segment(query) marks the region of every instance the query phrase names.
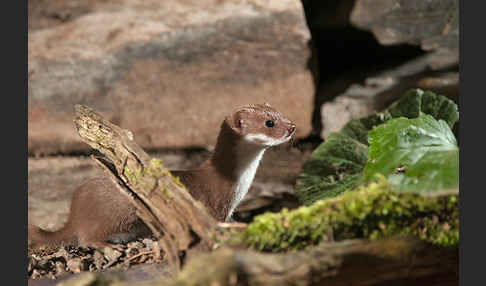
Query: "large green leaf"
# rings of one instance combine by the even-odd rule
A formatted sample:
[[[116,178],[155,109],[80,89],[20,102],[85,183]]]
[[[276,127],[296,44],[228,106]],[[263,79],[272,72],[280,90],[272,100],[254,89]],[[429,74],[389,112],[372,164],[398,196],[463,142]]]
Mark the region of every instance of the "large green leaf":
[[[357,182],[360,177],[367,160],[368,147],[364,144],[342,133],[331,133],[325,144],[321,144],[313,153],[310,159],[305,162],[303,168],[305,171],[300,175],[297,187],[297,192],[300,200],[305,203],[309,204],[321,198],[333,197],[351,188],[355,187]]]
[[[441,95],[436,95],[435,93],[428,91],[423,91],[419,89],[414,89],[409,91],[398,101],[389,107],[386,112],[390,114],[392,118],[404,117],[409,118],[415,118],[424,113],[432,116],[437,120],[441,119],[447,122],[450,128],[452,128],[459,118],[458,106],[451,100]]]
[[[415,119],[399,118],[393,119],[369,132],[369,159],[364,170],[364,178],[365,182],[371,181],[378,172],[389,177],[391,183],[395,185],[397,191],[428,192],[457,187],[459,182],[459,150],[454,136],[448,124],[442,120],[437,120],[432,116],[424,114]]]
[[[431,115],[435,118],[444,120],[451,128],[459,118],[456,104],[442,95],[437,95],[431,92],[425,92],[419,89],[413,89],[408,92],[399,100],[383,111],[358,119],[354,119],[347,123],[339,132],[333,133],[313,153],[304,166],[296,185],[296,194],[304,204],[310,204],[319,199],[333,197],[357,186],[362,177],[367,158],[368,146],[368,135],[369,131],[391,119],[399,117],[415,118],[425,113]]]

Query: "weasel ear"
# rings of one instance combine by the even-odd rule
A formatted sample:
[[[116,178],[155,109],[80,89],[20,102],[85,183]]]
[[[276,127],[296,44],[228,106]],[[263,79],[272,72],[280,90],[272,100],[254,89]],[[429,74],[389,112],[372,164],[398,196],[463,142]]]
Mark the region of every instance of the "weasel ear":
[[[236,118],[235,121],[235,127],[239,129],[241,129],[241,128],[244,124],[244,120],[239,118]]]
[[[245,120],[243,119],[241,115],[241,111],[239,111],[234,114],[232,118],[232,129],[239,132],[242,128],[244,128],[246,124],[245,125]]]
[[[237,115],[234,119],[234,124],[235,128],[241,129],[241,126],[242,128],[245,124],[245,121],[238,116]]]

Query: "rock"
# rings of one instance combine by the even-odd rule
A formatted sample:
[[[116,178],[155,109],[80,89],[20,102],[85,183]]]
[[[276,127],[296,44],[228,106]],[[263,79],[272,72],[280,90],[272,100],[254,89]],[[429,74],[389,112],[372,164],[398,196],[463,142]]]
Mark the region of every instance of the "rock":
[[[234,108],[244,104],[268,102],[297,123],[297,137],[304,137],[310,132],[314,90],[312,76],[306,65],[310,55],[308,44],[310,38],[300,1],[281,0],[263,1],[259,0],[237,1],[180,1],[126,0],[114,5],[100,1],[87,12],[83,12],[63,23],[30,30],[28,34],[28,153],[34,155],[85,151],[91,148],[80,141],[72,123],[74,116],[73,105],[79,103],[92,107],[114,123],[132,131],[138,144],[147,149],[172,148],[214,145],[221,121]]]
[[[414,0],[357,0],[352,12],[351,13],[351,23],[359,28],[372,31],[379,42],[384,45],[409,44],[420,45],[422,49],[428,51],[437,50],[448,53],[450,57],[458,59],[459,39],[459,0],[432,0],[428,1]]]
[[[437,0],[425,1],[413,0],[409,1],[401,0],[356,0],[349,14],[351,26],[366,31],[371,31],[379,43],[389,49],[404,44],[420,46],[427,54],[405,62],[394,68],[388,67],[396,64],[388,63],[394,59],[388,59],[385,50],[378,52],[369,52],[369,57],[376,57],[376,62],[367,65],[363,74],[352,72],[361,69],[354,66],[353,62],[348,63],[349,72],[336,78],[321,83],[316,101],[320,104],[320,117],[316,121],[321,121],[321,138],[326,138],[331,132],[340,130],[349,120],[361,117],[382,109],[409,89],[414,88],[423,88],[445,95],[454,99],[458,99],[458,68],[459,58],[458,45],[459,41],[458,10],[458,0]],[[360,39],[360,44],[355,53],[362,52],[368,43]],[[344,1],[336,7],[346,7]],[[353,75],[358,77],[352,82]]]
[[[28,26],[29,32],[32,30],[42,29],[50,27],[74,20],[88,13],[94,9],[96,9],[96,5],[103,1],[95,0],[81,0],[83,1],[75,0],[32,0],[27,2],[28,6]],[[111,4],[116,6],[116,3]],[[115,2],[114,0],[109,2]],[[106,7],[107,3],[104,3]]]
[[[439,94],[445,95],[453,100],[457,103],[459,102],[459,71],[454,71],[452,72],[446,72],[433,75],[425,77],[417,82],[417,87],[426,90],[431,90]]]
[[[408,90],[412,88],[419,88],[447,96],[457,102],[459,95],[459,75],[458,71],[434,71],[430,68],[437,56],[434,52],[414,59],[403,64],[397,67],[379,72],[367,78],[363,84],[359,83],[350,84],[344,93],[340,94],[332,101],[324,103],[321,107],[322,129],[321,138],[325,139],[332,132],[338,131],[348,122],[352,119],[362,117],[381,110],[400,97]]]
[[[321,107],[321,116],[323,124],[323,128],[321,134],[321,138],[326,138],[332,132],[337,132],[348,122],[352,119],[361,117],[365,115],[373,113],[373,105],[369,97],[339,96],[335,100],[325,103]]]

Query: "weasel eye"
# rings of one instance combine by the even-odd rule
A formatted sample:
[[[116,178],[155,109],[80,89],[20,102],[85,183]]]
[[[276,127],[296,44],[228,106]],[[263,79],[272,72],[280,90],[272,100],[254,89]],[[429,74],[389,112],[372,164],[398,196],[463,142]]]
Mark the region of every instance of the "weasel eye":
[[[265,123],[266,127],[272,128],[272,126],[273,128],[275,124],[274,121],[270,120],[267,120]]]

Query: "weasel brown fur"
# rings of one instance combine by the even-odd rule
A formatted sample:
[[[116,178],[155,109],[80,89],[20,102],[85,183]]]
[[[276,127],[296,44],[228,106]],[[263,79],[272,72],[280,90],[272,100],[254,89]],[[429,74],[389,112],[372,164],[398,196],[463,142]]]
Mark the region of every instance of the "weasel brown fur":
[[[216,219],[223,221],[229,220],[233,212],[249,189],[264,152],[269,147],[281,144],[291,139],[295,131],[295,125],[267,104],[262,105],[250,105],[238,108],[223,121],[214,152],[211,157],[198,168],[193,170],[180,170],[170,171],[173,175],[178,176],[194,198],[202,202]],[[88,180],[74,191],[68,221],[60,230],[52,232],[44,230],[29,223],[28,230],[29,247],[37,247],[43,245],[52,245],[67,244],[76,241],[82,245],[92,245],[97,246],[104,245],[109,241],[127,241],[139,236],[151,234],[147,226],[137,217],[135,208],[129,200],[120,194],[114,182],[105,176]]]

